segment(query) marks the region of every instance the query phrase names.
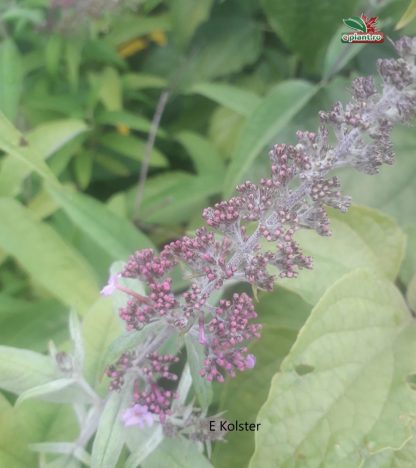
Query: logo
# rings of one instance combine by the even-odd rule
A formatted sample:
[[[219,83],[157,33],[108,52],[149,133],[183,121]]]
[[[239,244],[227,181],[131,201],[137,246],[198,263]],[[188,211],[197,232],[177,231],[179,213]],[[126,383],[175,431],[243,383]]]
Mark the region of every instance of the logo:
[[[384,43],[384,33],[379,31],[376,27],[378,17],[367,18],[363,13],[360,17],[354,16],[343,20],[344,24],[355,31],[353,32],[344,32],[341,36],[341,42],[346,43]]]

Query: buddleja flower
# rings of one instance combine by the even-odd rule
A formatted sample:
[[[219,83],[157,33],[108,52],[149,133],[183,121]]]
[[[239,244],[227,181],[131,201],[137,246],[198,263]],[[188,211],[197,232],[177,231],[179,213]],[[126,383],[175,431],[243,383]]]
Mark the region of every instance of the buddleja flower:
[[[337,102],[330,111],[320,113],[321,125],[317,132],[298,131],[296,145],[275,144],[270,151],[271,173],[258,184],[247,181],[237,187],[237,195],[202,211],[207,226],[197,230],[194,236],[185,236],[165,246],[159,256],[149,249],[136,252],[128,261],[120,276],[140,279],[146,286],[146,295],[142,296],[116,285],[113,277],[103,293],[118,288],[130,295],[126,305],[120,309],[120,317],[125,321],[127,330],[140,330],[153,322],[165,323],[164,331],[137,351],[123,355],[108,371],[112,389],[119,389],[124,383],[126,373],[136,375],[131,409],[126,412],[125,423],[146,423],[149,412],[166,425],[173,424],[169,419],[174,392],[161,386],[158,378],[176,380],[168,368],[177,358],[158,354],[157,350],[175,331],[196,337],[206,354],[200,373],[205,379],[222,382],[227,374],[234,378],[237,372],[253,368],[257,360],[249,351],[250,342],[260,337],[261,325],[257,323],[253,302],[247,294],[234,294],[232,298],[221,300],[217,306],[210,302],[211,294],[232,279],[247,282],[259,289],[272,290],[277,278],[271,273],[277,271],[280,278],[296,278],[300,269],[313,267],[311,258],[305,255],[294,237],[297,229],[312,229],[324,237],[331,234],[326,206],[347,212],[351,199],[341,193],[339,180],[329,172],[347,166],[370,175],[377,173],[383,164],[393,164],[394,156],[390,135],[394,124],[408,121],[415,115],[416,97],[416,68],[414,62],[416,54],[416,39],[405,37],[394,43],[400,58],[379,60],[377,64],[382,86],[377,86],[372,77],[359,77],[352,81],[352,100],[345,105]],[[179,263],[192,282],[188,290],[178,296],[173,293],[172,271]]]

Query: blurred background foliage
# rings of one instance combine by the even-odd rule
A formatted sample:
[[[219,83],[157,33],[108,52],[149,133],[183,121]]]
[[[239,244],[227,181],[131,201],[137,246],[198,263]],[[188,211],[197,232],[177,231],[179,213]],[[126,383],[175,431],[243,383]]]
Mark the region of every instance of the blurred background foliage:
[[[339,0],[142,0],[3,0],[0,5],[0,109],[8,120],[0,118],[0,285],[0,344],[45,351],[49,338],[65,347],[67,314],[70,307],[85,315],[95,302],[94,322],[104,337],[97,350],[110,340],[112,321],[100,324],[102,302],[96,303],[100,286],[106,281],[111,262],[125,259],[133,250],[165,243],[201,225],[200,209],[232,193],[235,184],[247,178],[257,179],[268,171],[267,149],[272,142],[293,142],[296,129],[317,129],[317,110],[328,108],[334,101],[348,99],[348,84],[355,75],[375,73],[376,58],[395,54],[391,45],[341,45],[342,18],[362,13],[380,17],[379,26],[392,39],[403,33],[415,34],[414,2]],[[255,346],[259,364],[255,371],[215,389],[214,410],[229,410],[226,417],[253,420],[266,397],[270,381],[315,302],[312,291],[309,295],[278,288],[274,294],[260,296],[259,310],[265,325],[264,338]],[[414,201],[416,194],[414,153],[416,132],[406,127],[395,132],[398,164],[372,179],[352,173],[343,175],[346,190],[356,201],[390,214],[408,235],[408,250],[399,281],[407,285],[415,274],[416,212]],[[238,433],[213,451],[215,467],[242,467],[254,447],[251,433]],[[30,404],[22,408],[26,421],[43,412],[50,425],[45,429],[27,427],[28,441],[47,440],[55,420],[44,407]],[[139,182],[154,117],[161,117],[151,152],[146,180]],[[9,425],[0,431],[0,452],[17,427]],[[348,254],[353,246],[341,236],[333,248]],[[405,30],[394,31],[400,17]],[[31,466],[23,454],[20,466]]]

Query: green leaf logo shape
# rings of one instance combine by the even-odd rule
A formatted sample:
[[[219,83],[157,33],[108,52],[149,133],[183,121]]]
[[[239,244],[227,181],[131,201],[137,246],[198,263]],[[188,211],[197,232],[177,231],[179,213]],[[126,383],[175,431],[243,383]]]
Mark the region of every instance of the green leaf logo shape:
[[[343,22],[349,27],[353,29],[361,31],[365,33],[367,30],[366,24],[364,22],[360,17],[355,16],[347,19],[343,19]]]

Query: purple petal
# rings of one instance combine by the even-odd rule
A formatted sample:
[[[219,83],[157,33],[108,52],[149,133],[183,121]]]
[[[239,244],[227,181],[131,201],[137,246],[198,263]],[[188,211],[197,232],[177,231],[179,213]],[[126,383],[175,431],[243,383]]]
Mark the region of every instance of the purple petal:
[[[254,368],[254,367],[256,363],[256,357],[252,354],[248,354],[250,355],[247,355],[245,362],[247,368],[251,369]]]
[[[106,285],[101,289],[100,294],[103,296],[109,296],[113,294],[117,287],[117,281],[120,276],[120,273],[114,275],[111,275],[109,278],[107,285]]]

